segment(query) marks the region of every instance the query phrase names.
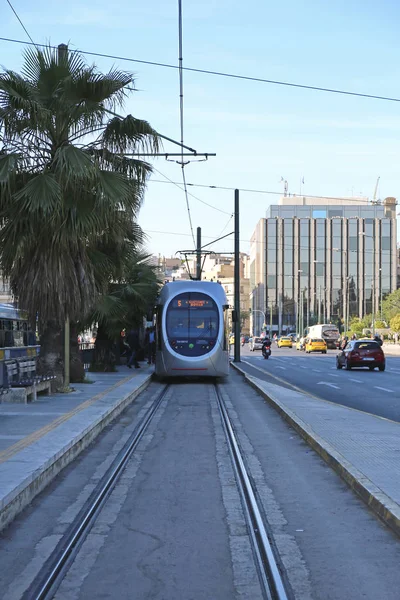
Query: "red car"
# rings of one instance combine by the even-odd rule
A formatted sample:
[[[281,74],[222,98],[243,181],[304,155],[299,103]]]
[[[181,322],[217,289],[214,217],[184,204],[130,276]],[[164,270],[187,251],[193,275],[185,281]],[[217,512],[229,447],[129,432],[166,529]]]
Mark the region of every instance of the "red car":
[[[381,371],[385,371],[385,356],[381,347],[377,341],[369,339],[361,340],[363,339],[348,342],[344,350],[336,356],[336,365],[337,369],[341,369],[344,367],[347,371],[354,367],[367,367],[372,371],[376,366]]]

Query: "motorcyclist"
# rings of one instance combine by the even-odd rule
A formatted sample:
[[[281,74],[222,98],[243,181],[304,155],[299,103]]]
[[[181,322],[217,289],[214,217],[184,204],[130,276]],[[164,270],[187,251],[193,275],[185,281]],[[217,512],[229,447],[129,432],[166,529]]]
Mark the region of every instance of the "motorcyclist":
[[[267,334],[263,341],[262,347],[262,351],[263,355],[268,349],[270,352],[272,342],[271,341]]]

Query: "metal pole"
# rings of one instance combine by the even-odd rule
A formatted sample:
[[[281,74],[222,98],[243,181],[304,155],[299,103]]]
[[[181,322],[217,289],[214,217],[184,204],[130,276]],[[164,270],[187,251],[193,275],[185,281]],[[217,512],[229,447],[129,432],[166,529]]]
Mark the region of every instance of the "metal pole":
[[[380,269],[380,315],[381,321],[383,321],[383,317],[382,302],[382,269]]]
[[[375,282],[373,282],[372,285],[372,322],[373,336],[375,336]]]
[[[64,388],[68,388],[70,384],[70,354],[69,350],[70,344],[70,322],[68,316],[65,321],[64,342]]]
[[[319,297],[318,314],[318,323],[321,324],[321,284],[319,287]]]
[[[64,387],[69,389],[70,381],[70,324],[69,317],[66,317],[65,321],[64,334]],[[68,46],[65,44],[59,44],[57,52],[58,54],[58,63],[60,64],[64,62],[68,59]]]
[[[240,362],[240,251],[239,228],[239,190],[235,188],[234,195],[234,308],[236,321],[235,326],[234,353],[234,362]]]
[[[309,327],[309,321],[310,303],[310,288],[308,288],[307,291],[307,313],[306,317],[307,331]]]
[[[271,299],[270,310],[270,338],[272,338],[272,327],[273,321],[272,308],[273,304]]]
[[[196,260],[196,278],[197,280],[201,280],[201,228],[197,226],[197,239]]]

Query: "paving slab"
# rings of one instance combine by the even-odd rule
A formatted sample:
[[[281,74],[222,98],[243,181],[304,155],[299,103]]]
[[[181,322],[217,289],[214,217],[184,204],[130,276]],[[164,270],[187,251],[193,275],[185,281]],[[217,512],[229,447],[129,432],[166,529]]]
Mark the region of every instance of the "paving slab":
[[[340,475],[380,518],[400,536],[400,424],[393,421],[312,397],[305,394],[270,383],[249,375],[236,364],[232,364],[233,368],[242,373],[249,384],[260,393],[327,463],[335,469]]]
[[[75,391],[67,394],[54,394],[47,396],[38,396],[37,402],[21,405],[0,403],[0,531],[9,523],[31,502],[33,498],[49,484],[56,475],[93,441],[96,436],[150,383],[154,368],[146,366],[134,371],[122,367],[115,373],[94,373],[89,375],[94,384],[74,384]]]

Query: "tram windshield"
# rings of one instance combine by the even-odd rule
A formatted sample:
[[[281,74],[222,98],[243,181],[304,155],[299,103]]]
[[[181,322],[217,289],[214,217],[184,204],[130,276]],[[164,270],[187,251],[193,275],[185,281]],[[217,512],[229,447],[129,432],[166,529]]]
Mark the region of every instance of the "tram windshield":
[[[218,336],[219,322],[219,315],[217,305],[213,299],[207,295],[199,292],[191,292],[178,295],[171,302],[168,307],[166,317],[166,328],[168,340],[173,349],[180,354],[187,356],[199,356],[207,353],[214,347]]]

